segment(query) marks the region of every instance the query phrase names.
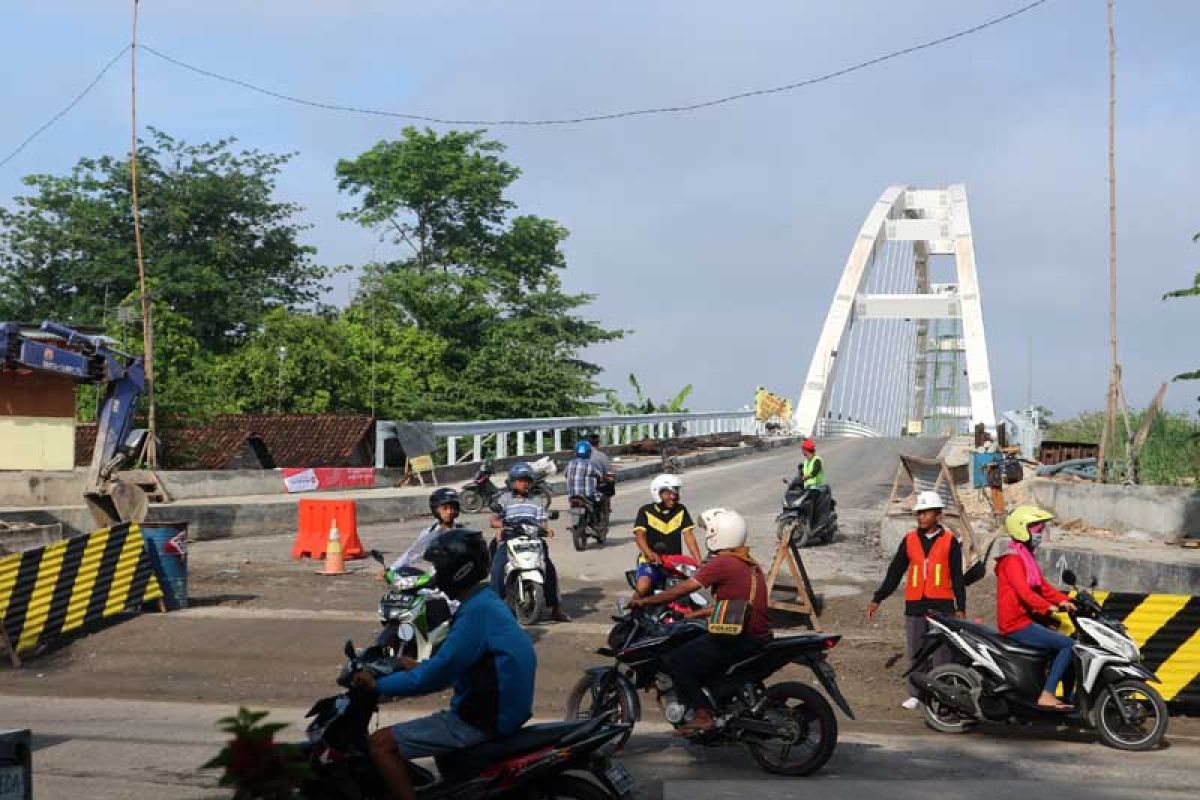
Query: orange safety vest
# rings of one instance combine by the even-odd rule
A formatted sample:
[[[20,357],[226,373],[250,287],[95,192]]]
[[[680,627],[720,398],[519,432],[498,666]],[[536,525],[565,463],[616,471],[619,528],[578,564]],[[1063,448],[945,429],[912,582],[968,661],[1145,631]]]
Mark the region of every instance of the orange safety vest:
[[[953,535],[945,529],[936,537],[927,556],[920,541],[921,534],[915,528],[906,535],[905,544],[909,567],[905,590],[906,601],[918,601],[923,599],[938,600],[953,600],[954,596],[950,571],[950,552]]]

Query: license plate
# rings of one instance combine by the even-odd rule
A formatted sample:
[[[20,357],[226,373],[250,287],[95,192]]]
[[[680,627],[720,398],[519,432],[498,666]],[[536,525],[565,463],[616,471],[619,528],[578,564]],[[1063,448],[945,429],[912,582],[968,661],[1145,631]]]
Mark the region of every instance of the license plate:
[[[11,766],[9,767],[0,767],[0,800],[26,800],[25,774],[24,766]]]
[[[635,782],[633,777],[625,767],[619,763],[614,763],[605,770],[605,776],[620,797],[627,797],[631,796],[635,787]]]

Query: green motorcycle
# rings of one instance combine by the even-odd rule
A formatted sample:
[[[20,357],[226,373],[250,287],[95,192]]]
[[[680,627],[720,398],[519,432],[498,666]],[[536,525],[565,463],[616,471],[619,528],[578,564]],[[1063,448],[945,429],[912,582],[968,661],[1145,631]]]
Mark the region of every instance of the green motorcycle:
[[[389,658],[406,657],[420,661],[427,660],[445,639],[448,633],[453,611],[450,600],[434,586],[434,574],[407,568],[397,574],[388,569],[381,552],[373,549],[370,554],[376,561],[385,566],[385,577],[389,587],[379,602],[379,620],[382,628],[375,642]]]

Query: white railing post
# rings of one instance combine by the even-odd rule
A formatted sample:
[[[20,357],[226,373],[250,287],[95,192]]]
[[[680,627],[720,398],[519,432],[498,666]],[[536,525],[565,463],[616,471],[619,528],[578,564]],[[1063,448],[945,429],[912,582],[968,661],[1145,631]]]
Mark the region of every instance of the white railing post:
[[[457,458],[457,446],[456,448],[457,437],[453,436],[447,436],[447,465],[450,466],[456,464]]]
[[[473,438],[473,461],[480,462],[483,460],[483,436],[477,433]]]
[[[553,432],[554,451],[558,452],[562,450],[562,429],[555,428]]]
[[[507,457],[507,432],[499,432],[495,434],[496,450],[496,455],[497,459],[503,458]]]
[[[536,454],[542,455],[544,451],[543,444],[543,431],[538,429],[535,433],[535,444]]]
[[[520,457],[525,455],[525,431],[518,431],[516,434],[516,455]]]

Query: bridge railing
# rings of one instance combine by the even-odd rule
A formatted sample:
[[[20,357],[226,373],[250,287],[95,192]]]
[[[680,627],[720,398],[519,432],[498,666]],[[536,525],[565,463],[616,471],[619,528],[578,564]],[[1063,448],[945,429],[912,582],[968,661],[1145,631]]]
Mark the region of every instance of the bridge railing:
[[[601,433],[607,445],[619,445],[646,438],[665,438],[735,432],[750,435],[760,432],[753,411],[733,411],[668,413],[630,415],[613,415],[437,422],[430,424],[439,447],[444,443],[445,465],[484,460],[487,446],[493,446],[495,458],[534,455],[563,450],[564,432],[582,431]],[[376,424],[376,467],[385,467],[385,442],[397,437],[397,422],[379,419]],[[467,449],[460,452],[459,443],[467,439]]]
[[[826,437],[864,438],[877,438],[883,435],[872,427],[857,421],[831,418],[821,418],[817,422],[815,435]]]

